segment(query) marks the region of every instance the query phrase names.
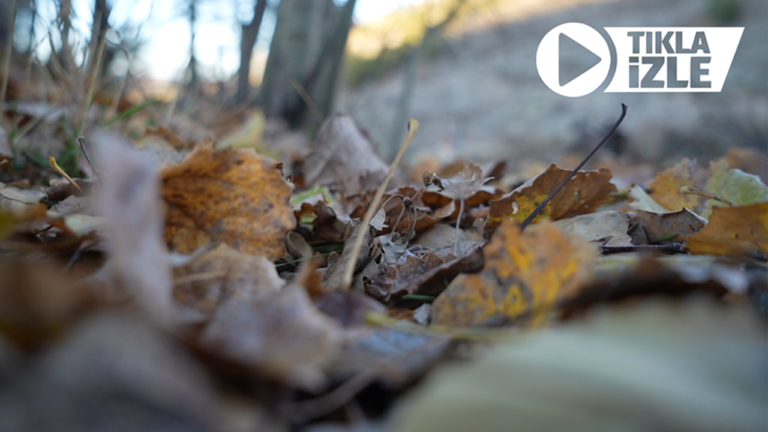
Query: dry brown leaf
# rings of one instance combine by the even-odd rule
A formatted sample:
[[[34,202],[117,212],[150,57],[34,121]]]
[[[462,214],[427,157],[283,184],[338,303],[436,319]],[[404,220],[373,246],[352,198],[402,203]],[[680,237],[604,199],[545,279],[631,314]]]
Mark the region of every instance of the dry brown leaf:
[[[697,166],[695,162],[684,158],[681,162],[666,170],[657,175],[655,179],[649,185],[650,193],[650,197],[665,208],[671,211],[677,211],[687,208],[691,210],[696,210],[701,203],[701,197],[696,195],[685,195],[680,192],[680,189],[685,186],[690,187],[696,187]]]
[[[292,208],[289,202],[292,186],[286,182],[272,160],[259,155],[252,149],[231,149],[215,150],[211,141],[197,146],[183,162],[162,169],[162,196],[167,206],[165,236],[170,248],[181,253],[190,253],[211,243],[225,243],[234,249],[245,253],[264,256],[273,261],[281,257],[285,252],[283,241],[286,233],[295,227],[295,223]]]
[[[458,276],[432,305],[433,324],[456,326],[491,325],[503,324],[532,313],[531,325],[540,324],[545,317],[543,310],[554,305],[557,301],[571,296],[576,293],[583,279],[589,272],[596,253],[595,247],[579,237],[566,235],[552,223],[544,222],[531,226],[522,235],[516,222],[506,220],[495,233],[490,243],[485,249],[485,268],[478,274]]]
[[[258,367],[262,372],[272,377],[306,389],[317,389],[326,382],[321,368],[335,355],[342,341],[341,330],[333,320],[318,310],[312,303],[304,289],[291,284],[280,291],[247,301],[230,301],[220,307],[203,333],[203,342],[208,346],[235,360]]]
[[[689,235],[697,232],[705,226],[708,221],[689,210],[684,208],[680,211],[665,213],[656,213],[638,210],[630,220],[630,228],[628,232],[633,239],[632,243],[637,245],[650,244],[655,244],[665,242],[685,242]]]
[[[611,174],[609,170],[601,169],[597,171],[579,171],[548,204],[534,221],[545,219],[558,220],[596,211],[599,207],[610,201],[612,193],[616,192],[616,187],[610,182]],[[571,172],[551,165],[548,169],[519,187],[499,199],[490,201],[490,216],[487,227],[493,228],[499,225],[503,219],[513,219],[521,222],[527,218],[541,202],[542,203]]]
[[[337,185],[343,196],[347,197],[363,193],[379,186],[386,176],[388,168],[376,154],[374,148],[368,136],[361,131],[350,116],[340,114],[328,120],[322,127],[312,147],[313,151],[307,157],[304,164],[305,168],[305,183],[311,185]]]
[[[387,272],[365,285],[366,292],[371,296],[390,305],[398,305],[403,302],[402,297],[408,294],[414,294],[436,296],[445,290],[446,284],[460,273],[478,271],[483,266],[483,256],[478,246],[459,258],[452,255],[444,256],[431,252],[418,256],[406,251],[404,255],[395,264],[388,267]]]
[[[223,243],[213,250],[198,256],[184,266],[174,269],[174,298],[176,302],[200,313],[207,319],[217,308],[220,304],[228,299],[246,300],[260,297],[266,294],[277,292],[284,285],[284,281],[279,277],[273,263],[263,257],[243,254],[232,249]]]
[[[695,234],[689,237],[686,246],[691,253],[698,254],[724,255],[738,257],[760,257],[764,259],[768,253],[768,203],[753,204],[755,205],[723,208],[714,208],[708,225]]]

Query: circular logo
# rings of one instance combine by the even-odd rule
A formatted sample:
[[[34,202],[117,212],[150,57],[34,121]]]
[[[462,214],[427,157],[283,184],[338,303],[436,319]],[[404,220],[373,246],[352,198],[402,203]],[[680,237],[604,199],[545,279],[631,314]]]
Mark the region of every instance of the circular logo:
[[[536,62],[538,73],[545,85],[558,94],[568,97],[580,97],[588,94],[600,87],[607,77],[611,66],[611,56],[609,46],[599,32],[586,24],[578,23],[566,23],[558,26],[549,31],[542,39],[538,47],[536,58]]]

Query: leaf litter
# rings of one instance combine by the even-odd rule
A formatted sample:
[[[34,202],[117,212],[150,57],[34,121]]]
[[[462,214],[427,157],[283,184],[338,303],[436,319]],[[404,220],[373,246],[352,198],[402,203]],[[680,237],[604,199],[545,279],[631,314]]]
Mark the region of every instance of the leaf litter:
[[[679,346],[707,346],[706,334],[688,345],[687,329],[702,325],[721,331],[747,325],[740,340],[763,328],[732,322],[733,313],[767,315],[768,191],[761,176],[765,154],[734,150],[703,168],[688,158],[664,170],[647,166],[607,168],[570,170],[554,165],[458,162],[450,166],[399,162],[418,126],[414,121],[394,164],[383,163],[369,137],[345,114],[328,119],[309,148],[281,146],[294,138],[270,136],[268,130],[279,130],[255,110],[225,124],[203,126],[178,113],[167,127],[147,127],[136,119],[152,115],[150,109],[84,138],[76,163],[19,172],[20,156],[1,146],[0,223],[0,270],[9,275],[0,284],[0,377],[0,415],[18,430],[63,424],[75,431],[106,425],[84,421],[106,407],[145,407],[127,428],[145,421],[163,429],[175,417],[175,426],[198,430],[234,430],[243,419],[272,430],[309,430],[329,421],[351,425],[353,416],[391,430],[464,430],[462,420],[483,430],[482,419],[461,413],[465,402],[444,400],[443,384],[455,395],[474,394],[490,403],[506,403],[515,422],[540,422],[541,408],[530,406],[529,396],[575,417],[566,424],[605,427],[607,417],[576,409],[583,399],[608,403],[628,423],[645,426],[646,419],[624,405],[618,395],[627,394],[639,405],[650,400],[617,364],[652,365],[657,403],[672,399],[663,380],[691,389],[708,389],[711,382],[664,367],[665,354],[671,362],[686,358]],[[723,399],[719,412],[747,428],[754,420],[750,398],[739,408]],[[641,348],[608,336],[664,340],[653,359]],[[683,405],[670,427],[712,428],[703,420],[697,423]],[[606,387],[589,386],[583,377],[595,371],[621,379]],[[681,306],[679,301],[705,295],[708,306]],[[595,316],[593,334],[577,330]],[[455,377],[442,371],[447,362],[458,368]],[[666,339],[665,332],[679,327],[678,339]],[[648,179],[631,186],[625,179]],[[704,319],[703,311],[724,320]],[[28,395],[46,393],[39,402]]]

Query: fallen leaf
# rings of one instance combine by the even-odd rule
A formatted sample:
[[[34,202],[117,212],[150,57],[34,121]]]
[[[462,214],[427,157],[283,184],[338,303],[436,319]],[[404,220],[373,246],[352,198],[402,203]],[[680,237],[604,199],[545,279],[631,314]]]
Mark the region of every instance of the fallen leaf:
[[[689,237],[686,246],[691,253],[696,254],[726,255],[737,257],[760,257],[764,260],[768,253],[768,202],[746,206],[719,208],[714,208],[708,225],[695,234]]]
[[[626,234],[629,228],[629,219],[626,214],[614,211],[605,211],[582,215],[571,218],[559,220],[553,223],[564,232],[577,235],[588,241],[596,241],[618,237]]]
[[[198,312],[206,320],[225,301],[229,299],[245,301],[278,291],[285,283],[278,275],[273,263],[264,257],[245,254],[235,251],[223,243],[213,250],[198,255],[185,265],[174,269],[174,286],[173,293],[176,303]]]
[[[425,173],[424,183],[427,187],[440,194],[455,200],[466,200],[481,191],[484,184],[493,179],[483,177],[483,169],[472,161],[464,166],[458,174],[452,177],[443,179],[439,178],[436,174]]]
[[[574,295],[587,274],[596,254],[596,248],[579,237],[568,236],[551,223],[544,222],[531,226],[522,235],[516,222],[507,220],[502,222],[485,251],[485,266],[479,274],[461,275],[455,279],[432,305],[433,324],[455,326],[500,325],[532,313],[531,325],[540,324],[546,316],[541,311],[552,306],[559,300]]]
[[[701,202],[701,197],[696,195],[686,195],[680,192],[680,189],[685,186],[690,187],[696,187],[696,183],[694,179],[696,168],[696,162],[684,158],[681,162],[666,170],[657,175],[655,179],[649,184],[650,196],[653,200],[669,211],[677,211],[687,208],[693,210],[697,209]]]
[[[307,157],[304,163],[305,171],[305,183],[312,185],[319,185],[323,186],[336,185],[344,197],[361,194],[374,189],[379,186],[386,176],[388,168],[376,154],[368,136],[361,131],[350,116],[339,114],[325,122],[312,146],[313,150]]]
[[[41,430],[76,431],[100,430],[104,431],[175,430],[201,431],[214,430],[220,419],[217,395],[206,371],[171,337],[142,318],[122,313],[102,313],[86,317],[58,343],[43,351],[40,356],[25,364],[24,373],[17,373],[12,382],[4,382],[0,398],[0,415],[3,431]]]
[[[706,185],[706,191],[726,200],[736,206],[741,206],[755,204],[768,201],[768,187],[755,175],[746,173],[738,169],[729,169],[726,161],[719,161],[710,163],[710,169],[711,175]],[[723,207],[727,205],[711,199],[708,203],[708,207]],[[703,216],[708,216],[710,211],[707,211]]]
[[[581,325],[560,328],[499,344],[473,362],[448,365],[432,374],[395,407],[391,429],[403,432],[441,431],[445,432],[517,430],[524,431],[648,431],[652,430],[717,432],[725,430],[742,432],[763,430],[765,425],[765,402],[768,398],[763,366],[768,363],[765,347],[765,327],[743,309],[729,310],[710,303],[688,302],[681,305],[647,302],[631,308],[606,309]]]
[[[365,290],[371,296],[391,306],[402,306],[406,300],[402,300],[403,296],[410,294],[437,296],[445,290],[448,282],[461,273],[478,271],[483,265],[483,259],[481,249],[477,247],[460,258],[451,255],[443,256],[433,252],[428,252],[420,256],[406,251],[394,265],[389,266],[385,274],[380,275],[369,283],[365,284]]]
[[[652,244],[675,242],[681,243],[685,242],[689,235],[697,232],[707,224],[706,220],[684,207],[682,210],[674,212],[658,213],[647,212],[642,210],[637,211],[630,221],[631,226],[628,232],[632,238],[635,245]]]
[[[336,353],[342,341],[340,329],[331,318],[319,311],[312,303],[304,289],[290,285],[277,292],[246,301],[229,301],[220,307],[201,337],[205,345],[237,361],[257,367],[266,375],[305,389],[316,390],[326,383],[323,368]]]
[[[535,220],[547,219],[556,220],[596,211],[601,206],[609,201],[616,188],[610,181],[612,173],[604,168],[598,171],[579,171],[549,203]],[[527,218],[541,202],[543,202],[571,172],[551,165],[548,169],[519,187],[499,199],[490,201],[490,217],[487,227],[493,228],[499,225],[503,219],[512,219],[521,222]]]
[[[266,123],[265,117],[262,111],[258,110],[249,114],[246,120],[238,128],[219,139],[216,145],[216,149],[233,148],[253,148],[258,150],[262,149],[262,137]]]
[[[115,290],[118,295],[127,295],[134,299],[157,319],[165,321],[171,316],[172,294],[170,264],[167,250],[162,238],[163,216],[159,200],[159,180],[156,168],[141,157],[128,141],[119,136],[106,132],[99,132],[93,138],[97,156],[101,164],[103,184],[94,191],[92,203],[99,216],[104,218],[103,235],[109,243],[109,258],[103,270],[108,279],[109,289]]]
[[[231,149],[215,150],[211,142],[199,144],[182,163],[165,167],[161,172],[163,199],[167,205],[165,237],[171,249],[181,253],[190,253],[211,243],[225,243],[234,249],[245,253],[264,256],[273,261],[283,256],[285,252],[283,240],[287,232],[295,227],[295,223],[292,208],[289,202],[292,186],[285,181],[272,160],[259,155],[252,149]]]
[[[365,235],[356,263],[354,263],[356,279],[363,277],[360,273],[367,265],[373,262],[374,246],[374,235],[370,226],[363,227],[362,223],[357,223],[353,230],[353,234],[345,241],[342,253],[339,259],[330,265],[325,273],[322,282],[323,289],[327,292],[339,290],[343,290],[344,286],[343,280],[345,270],[349,265],[356,235]]]
[[[629,204],[633,208],[654,213],[662,213],[669,212],[669,210],[658,203],[652,198],[640,187],[634,184],[630,189],[628,196],[634,200]]]
[[[381,381],[389,387],[401,387],[416,378],[424,374],[429,368],[443,359],[447,354],[450,340],[446,337],[429,335],[423,335],[391,329],[369,328],[366,332],[347,343],[334,357],[328,367],[329,374],[340,379],[346,379],[364,372],[372,373]]]
[[[86,284],[74,282],[71,276],[60,271],[49,263],[29,263],[12,256],[7,256],[0,259],[0,297],[0,338],[13,342],[18,347],[32,350],[45,346],[58,338],[72,327],[87,313],[99,306],[100,302]]]

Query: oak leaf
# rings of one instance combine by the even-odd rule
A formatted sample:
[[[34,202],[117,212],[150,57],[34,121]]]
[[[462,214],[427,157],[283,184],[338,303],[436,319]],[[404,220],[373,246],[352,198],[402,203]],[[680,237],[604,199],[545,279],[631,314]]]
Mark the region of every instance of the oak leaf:
[[[181,163],[165,167],[161,172],[163,199],[167,205],[165,236],[170,248],[181,253],[190,253],[211,243],[225,243],[234,249],[245,253],[264,256],[273,261],[281,257],[285,251],[283,240],[287,232],[294,228],[295,224],[292,208],[289,202],[292,186],[283,177],[271,159],[259,155],[252,149],[229,149],[215,150],[211,141],[198,145],[188,157]]]

